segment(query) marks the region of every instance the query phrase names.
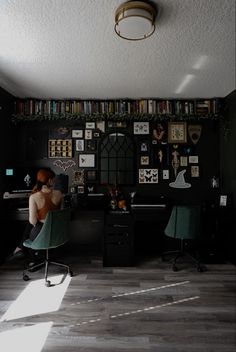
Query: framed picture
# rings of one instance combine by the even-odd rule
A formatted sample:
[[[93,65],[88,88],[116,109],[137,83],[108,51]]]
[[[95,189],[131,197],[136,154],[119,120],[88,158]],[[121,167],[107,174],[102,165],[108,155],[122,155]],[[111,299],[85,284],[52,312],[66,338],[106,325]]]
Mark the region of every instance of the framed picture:
[[[86,150],[89,151],[96,151],[97,147],[97,141],[95,140],[86,140]]]
[[[227,205],[227,195],[220,195],[220,204],[218,204],[222,207],[226,207]]]
[[[140,152],[149,152],[149,142],[147,141],[141,141],[140,146]]]
[[[79,154],[79,167],[95,167],[95,154]]]
[[[81,185],[77,187],[77,193],[80,194],[84,194],[85,190],[84,191],[84,187],[85,186]]]
[[[126,128],[127,126],[127,125],[126,121],[108,121],[108,128]]]
[[[72,138],[83,138],[83,130],[77,129],[79,130],[72,130]]]
[[[149,165],[149,156],[141,156],[140,159],[140,165]]]
[[[95,129],[95,122],[86,122],[86,129]]]
[[[192,163],[197,164],[198,162],[198,156],[189,156],[189,163]]]
[[[96,170],[88,170],[86,174],[86,180],[90,182],[92,181],[96,181],[97,177],[97,175]]]
[[[168,143],[177,143],[175,144],[182,143],[187,143],[187,129],[186,122],[168,122]]]
[[[77,139],[76,142],[76,151],[84,151],[84,140],[82,139]]]
[[[186,156],[180,156],[180,166],[185,167],[189,166],[188,165],[188,157]]]
[[[101,121],[96,121],[96,128],[100,131],[104,133],[105,131],[105,121],[99,120]]]
[[[72,180],[72,184],[75,185],[79,185],[84,184],[84,169],[79,169],[81,170],[75,170],[73,171]]]
[[[133,126],[133,130],[134,134],[149,134],[149,122],[134,122]]]
[[[48,157],[51,158],[71,158],[72,156],[72,140],[70,139],[58,139],[54,140],[50,139],[48,141]]]
[[[163,171],[162,169],[162,176],[163,180],[168,180],[169,178],[169,170],[168,169],[164,169]]]
[[[158,183],[158,169],[139,169],[139,177],[138,181],[140,184],[153,183]]]
[[[191,177],[199,177],[199,166],[194,166],[196,165],[192,166],[191,167]]]
[[[85,138],[86,140],[91,139],[92,139],[92,130],[90,129],[86,129],[85,132]]]
[[[92,132],[92,137],[95,138],[100,138],[100,135],[101,131],[100,130],[96,130]]]

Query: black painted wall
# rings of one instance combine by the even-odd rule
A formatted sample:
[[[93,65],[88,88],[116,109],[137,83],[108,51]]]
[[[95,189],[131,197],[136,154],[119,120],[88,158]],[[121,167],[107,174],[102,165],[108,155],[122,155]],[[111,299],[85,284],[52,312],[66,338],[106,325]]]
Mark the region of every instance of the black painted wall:
[[[146,136],[133,136],[133,130],[132,123],[128,123],[126,128],[122,131],[131,135],[134,141],[137,152],[135,159],[136,169],[136,184],[124,187],[125,192],[136,191],[140,194],[147,195],[163,195],[170,199],[172,203],[181,203],[179,204],[205,202],[211,205],[218,206],[219,199],[219,195],[226,193],[230,195],[232,200],[232,204],[236,202],[235,180],[236,170],[236,159],[235,155],[236,145],[236,108],[235,106],[236,96],[235,91],[226,98],[226,103],[225,118],[228,123],[221,123],[216,120],[187,121],[190,123],[202,124],[202,134],[198,143],[195,147],[188,138],[187,146],[191,146],[191,155],[198,155],[199,159],[199,166],[200,174],[199,178],[192,178],[188,169],[185,175],[186,182],[190,182],[192,187],[188,189],[174,189],[169,187],[169,183],[174,181],[175,178],[170,164],[162,167],[170,170],[170,180],[161,180],[158,184],[147,185],[138,184],[138,168],[141,168],[140,161],[139,145],[141,140],[146,139]],[[58,122],[32,122],[22,123],[15,125],[11,123],[11,116],[13,112],[14,98],[2,89],[0,89],[0,109],[2,137],[0,141],[1,148],[0,167],[0,186],[1,198],[0,202],[1,212],[4,220],[4,204],[2,197],[4,191],[3,176],[6,167],[13,166],[50,167],[57,173],[64,172],[59,168],[54,166],[52,162],[56,159],[48,159],[47,142],[53,129],[63,126],[68,126],[72,128],[83,128],[83,123],[74,121],[72,122],[65,121]],[[235,219],[230,212],[223,211],[218,215],[227,220],[227,214],[231,214],[229,220],[234,219],[228,228],[225,237],[220,239],[224,242],[224,250],[231,259],[234,258],[235,235],[236,231]],[[72,181],[72,170],[78,168],[78,152],[75,152],[73,159],[77,165],[72,169],[68,169],[65,173],[69,175],[69,180],[70,186]],[[220,181],[220,185],[219,189],[211,189],[211,178],[214,176],[219,177]],[[152,138],[150,134],[149,138],[151,167],[155,167],[153,157],[153,151]],[[97,184],[97,192],[104,191],[104,187],[100,186],[98,179]],[[221,232],[225,222],[223,221],[218,225]],[[98,168],[99,162],[99,154],[97,158],[96,168]],[[151,123],[151,131],[154,127],[154,123]],[[231,207],[231,212],[235,210]],[[171,155],[171,148],[169,151]]]
[[[221,127],[221,148],[220,153],[221,167],[222,193],[228,194],[230,202],[228,210],[227,208],[224,215],[225,219],[222,228],[222,238],[227,255],[235,264],[236,262],[236,213],[235,209],[236,203],[236,90],[226,97],[225,102],[225,117],[226,121]]]
[[[200,120],[202,121],[187,121],[188,124],[202,124],[202,133],[199,142],[194,146],[189,137],[187,144],[181,145],[180,143],[177,150],[181,155],[197,155],[199,159],[198,163],[200,174],[197,178],[191,177],[190,168],[190,164],[186,167],[179,167],[178,172],[186,168],[187,170],[184,176],[186,182],[191,183],[191,188],[185,189],[177,189],[169,187],[169,183],[174,181],[175,177],[171,163],[171,154],[174,150],[173,145],[169,144],[157,145],[152,144],[152,132],[149,136],[143,135],[133,135],[133,122],[129,123],[125,129],[119,129],[120,132],[128,133],[133,140],[136,152],[135,161],[135,170],[136,168],[135,182],[133,185],[122,187],[126,192],[135,191],[142,195],[163,195],[178,203],[197,203],[205,201],[215,201],[219,195],[219,189],[211,189],[211,178],[214,176],[219,177],[220,173],[220,161],[219,157],[220,149],[220,134],[219,121]],[[57,173],[64,173],[62,169],[53,165],[54,158],[48,160],[48,139],[53,131],[59,127],[67,126],[75,129],[84,127],[83,123],[66,121],[58,122],[34,122],[33,121],[17,125],[17,145],[16,162],[18,165],[46,167],[51,167]],[[138,184],[138,168],[159,168],[159,184]],[[147,155],[140,152],[140,143],[144,140],[149,142],[149,156],[150,162],[148,166],[144,166],[140,165],[140,155]],[[78,170],[78,152],[74,152],[73,159],[76,165],[67,169],[66,173],[69,177],[69,185],[72,186],[73,170]],[[160,147],[164,149],[168,155],[165,159],[164,164],[160,166],[155,159],[155,152]],[[162,169],[169,169],[170,175],[169,180],[162,180]],[[99,170],[99,139],[96,153],[96,164],[95,169]],[[98,171],[97,192],[102,192],[107,190],[99,184],[99,173]],[[150,122],[150,130],[152,131],[155,126],[155,122]],[[106,133],[118,130],[106,129]],[[186,149],[190,149],[189,154],[186,154]]]
[[[1,127],[0,150],[0,207],[0,213],[3,220],[4,216],[4,210],[2,198],[3,198],[4,187],[3,182],[4,177],[4,173],[7,163],[15,163],[16,153],[15,135],[16,131],[12,127],[11,121],[11,117],[13,113],[14,97],[4,90],[5,89],[0,88],[0,119]]]

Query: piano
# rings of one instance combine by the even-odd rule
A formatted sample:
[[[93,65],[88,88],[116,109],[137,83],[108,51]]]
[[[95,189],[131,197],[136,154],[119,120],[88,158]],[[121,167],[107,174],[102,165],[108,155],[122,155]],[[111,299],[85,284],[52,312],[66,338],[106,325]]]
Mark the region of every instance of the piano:
[[[29,215],[28,200],[30,195],[30,191],[28,190],[18,190],[9,192],[8,191],[4,192],[3,197],[5,204],[5,209],[7,209],[7,216],[8,220],[15,221],[27,221],[29,217]]]
[[[137,193],[131,199],[131,212],[133,216],[133,223],[135,243],[135,251],[138,255],[143,254],[162,252],[163,247],[164,235],[164,230],[168,222],[171,210],[170,203],[168,199],[164,196],[141,195]]]
[[[158,196],[140,195],[136,193],[131,198],[131,205],[130,205],[132,213],[144,213],[142,212],[148,213],[153,212],[164,211],[168,210],[169,206],[169,202],[168,199],[164,196]]]

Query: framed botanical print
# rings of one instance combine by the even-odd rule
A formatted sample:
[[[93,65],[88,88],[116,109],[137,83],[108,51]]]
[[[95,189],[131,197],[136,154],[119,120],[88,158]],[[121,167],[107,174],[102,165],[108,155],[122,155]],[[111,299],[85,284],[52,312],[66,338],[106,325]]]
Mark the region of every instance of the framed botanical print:
[[[168,122],[168,143],[177,143],[175,144],[182,143],[187,143],[187,129],[186,122]]]

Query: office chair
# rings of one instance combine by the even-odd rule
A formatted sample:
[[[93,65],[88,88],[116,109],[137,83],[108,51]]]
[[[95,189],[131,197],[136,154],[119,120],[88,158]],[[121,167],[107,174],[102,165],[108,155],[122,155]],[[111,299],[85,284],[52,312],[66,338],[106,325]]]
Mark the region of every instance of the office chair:
[[[192,262],[196,265],[198,271],[201,272],[204,270],[200,263],[199,259],[188,252],[186,248],[188,240],[194,240],[200,238],[201,226],[201,207],[197,205],[190,206],[173,206],[171,214],[168,223],[164,231],[165,235],[172,238],[180,239],[180,248],[179,250],[164,252],[162,256],[163,261],[167,255],[175,256],[172,263],[172,267],[173,271],[179,271],[176,263],[178,259],[182,257],[186,257],[190,258]]]
[[[49,249],[60,247],[68,241],[68,233],[70,226],[70,209],[68,208],[53,211],[49,211],[46,217],[44,224],[36,238],[32,242],[29,238],[23,242],[24,246],[30,249],[38,251],[41,250],[45,250],[46,252],[44,261],[24,270],[23,273],[23,280],[28,282],[29,276],[25,273],[28,271],[33,271],[38,267],[45,266],[45,284],[48,288],[52,283],[48,280],[48,270],[49,264],[51,264],[65,268],[66,268],[69,275],[73,277],[73,273],[67,265],[49,260]]]

